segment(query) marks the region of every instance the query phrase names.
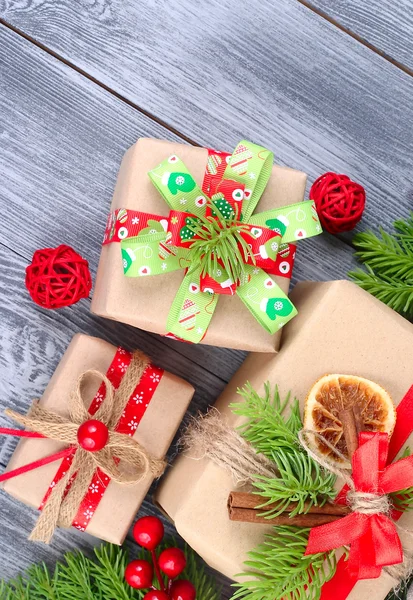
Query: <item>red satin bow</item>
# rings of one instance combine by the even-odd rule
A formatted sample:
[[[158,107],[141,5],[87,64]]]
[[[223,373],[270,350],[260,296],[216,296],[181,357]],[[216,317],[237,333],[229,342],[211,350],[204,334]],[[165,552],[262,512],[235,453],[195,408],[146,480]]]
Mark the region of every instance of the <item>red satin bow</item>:
[[[311,529],[306,551],[306,555],[329,551],[344,546],[350,546],[350,553],[347,568],[348,575],[354,580],[369,579],[380,577],[382,567],[403,563],[403,549],[394,522],[383,513],[368,515],[356,512],[332,523]],[[399,491],[413,485],[413,455],[386,466],[389,452],[389,436],[383,433],[361,432],[359,438],[359,446],[352,459],[354,487],[356,491],[381,495]]]

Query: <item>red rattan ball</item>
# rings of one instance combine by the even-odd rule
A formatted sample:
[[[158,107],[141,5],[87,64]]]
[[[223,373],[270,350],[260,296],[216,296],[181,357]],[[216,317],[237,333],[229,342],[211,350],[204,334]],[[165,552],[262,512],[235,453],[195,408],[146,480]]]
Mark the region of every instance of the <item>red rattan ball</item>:
[[[87,261],[67,245],[61,245],[56,248],[49,248],[38,250],[34,253],[32,262],[26,269],[26,277],[25,284],[34,302],[44,308],[53,309],[71,305],[88,296],[92,287],[92,280]]]
[[[364,188],[359,184],[353,181],[346,175],[329,172],[319,177],[312,186],[310,192],[310,199],[314,200],[319,218],[324,229],[331,233],[335,234],[347,231],[352,230],[361,219],[365,206],[365,200],[366,196]]]

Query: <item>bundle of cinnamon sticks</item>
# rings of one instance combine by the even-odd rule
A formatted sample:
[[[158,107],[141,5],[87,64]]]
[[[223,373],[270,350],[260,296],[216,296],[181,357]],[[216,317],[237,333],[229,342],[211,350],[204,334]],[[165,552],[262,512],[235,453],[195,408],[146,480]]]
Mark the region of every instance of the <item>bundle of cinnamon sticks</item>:
[[[283,525],[287,525],[303,527],[314,527],[334,521],[348,514],[351,510],[346,506],[327,503],[322,506],[306,506],[307,513],[291,517],[289,512],[284,512],[279,516],[271,518],[266,518],[260,515],[276,507],[273,505],[268,505],[263,508],[257,508],[257,505],[262,505],[264,499],[254,493],[232,491],[229,496],[228,501],[229,520],[236,521],[254,523],[259,523],[276,526]],[[289,504],[290,511],[297,507],[293,504]]]
[[[314,527],[332,522],[350,513],[351,509],[347,506],[335,504],[328,502],[321,506],[306,505],[304,513],[291,517],[291,512],[298,506],[293,503],[289,503],[289,511],[281,513],[278,517],[266,518],[261,515],[278,507],[272,503],[262,508],[263,498],[256,494],[245,492],[231,491],[228,500],[228,510],[230,520],[235,521],[253,523],[259,523],[276,526],[287,525],[302,527]],[[358,446],[358,435],[361,429],[361,420],[359,411],[350,408],[340,411],[340,418],[342,422],[344,435],[350,460]],[[260,509],[256,506],[262,505]]]

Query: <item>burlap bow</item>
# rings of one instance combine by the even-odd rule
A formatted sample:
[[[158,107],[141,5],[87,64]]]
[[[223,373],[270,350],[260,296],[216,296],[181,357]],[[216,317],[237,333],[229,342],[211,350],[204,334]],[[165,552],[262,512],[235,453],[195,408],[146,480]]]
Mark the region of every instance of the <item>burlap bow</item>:
[[[73,447],[73,459],[69,469],[54,487],[44,506],[43,510],[29,539],[49,543],[57,526],[70,527],[78,511],[80,504],[88,490],[93,474],[98,468],[110,478],[118,483],[132,485],[137,484],[149,473],[156,477],[162,475],[166,465],[165,461],[153,457],[132,437],[114,430],[149,361],[142,353],[135,352],[131,362],[117,390],[105,375],[96,370],[88,370],[79,377],[76,387],[70,398],[68,418],[43,408],[36,400],[27,415],[22,415],[10,409],[5,410],[7,415],[28,429],[50,439],[58,441]],[[85,451],[78,443],[77,434],[80,425],[91,418],[82,395],[82,389],[85,379],[93,375],[104,382],[106,389],[106,396],[93,418],[102,422],[108,427],[109,435],[108,442],[102,450],[94,452]]]

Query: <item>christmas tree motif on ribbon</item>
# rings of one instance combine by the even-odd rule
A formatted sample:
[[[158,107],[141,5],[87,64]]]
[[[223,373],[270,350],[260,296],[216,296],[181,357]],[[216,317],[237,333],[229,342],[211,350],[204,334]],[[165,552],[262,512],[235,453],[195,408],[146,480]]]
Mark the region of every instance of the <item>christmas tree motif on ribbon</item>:
[[[248,162],[253,156],[250,150],[243,144],[239,144],[234,152],[230,158],[229,163],[230,167],[240,176],[242,176],[246,174],[248,170]]]
[[[190,298],[186,298],[181,308],[178,321],[179,321],[180,326],[187,330],[191,330],[194,329],[196,322],[196,317],[200,312],[200,310],[196,304]]]
[[[277,218],[273,219],[268,219],[265,223],[266,226],[270,229],[278,233],[283,237],[285,233],[289,224],[289,221],[286,216],[280,215]]]
[[[191,192],[196,187],[196,183],[192,176],[188,173],[182,172],[165,172],[162,177],[162,184],[166,186],[173,195],[176,195],[179,191],[180,193]]]

